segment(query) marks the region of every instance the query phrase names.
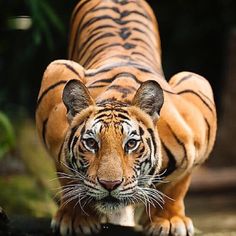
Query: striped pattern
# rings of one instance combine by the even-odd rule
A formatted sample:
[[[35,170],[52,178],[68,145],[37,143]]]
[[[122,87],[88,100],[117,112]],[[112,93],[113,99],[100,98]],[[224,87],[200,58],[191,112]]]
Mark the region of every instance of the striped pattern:
[[[157,71],[159,71],[161,67],[158,53],[159,47],[158,34],[155,26],[156,22],[153,14],[143,1],[127,1],[125,5],[120,2],[114,1],[82,1],[75,10],[72,16],[71,27],[72,29],[69,53],[69,58],[77,61],[86,68],[96,68],[102,65],[108,65],[107,61],[113,60],[113,62],[117,61],[137,61],[137,60],[147,67],[151,67]],[[136,10],[130,10],[134,8]]]
[[[97,209],[104,214],[108,209],[113,210],[137,201],[132,198],[138,192],[139,188],[149,186],[152,181],[165,192],[165,186],[157,180],[157,174],[162,173],[160,177],[168,181],[180,181],[195,167],[203,163],[208,157],[213,147],[216,134],[216,111],[211,87],[205,78],[190,72],[182,72],[175,75],[167,82],[163,74],[161,63],[161,50],[157,22],[151,9],[144,0],[81,0],[76,7],[71,18],[71,26],[69,46],[69,60],[58,60],[51,63],[45,71],[38,97],[36,109],[36,123],[38,132],[46,148],[55,160],[57,170],[83,179],[82,192],[86,193],[87,198],[97,202]],[[134,99],[140,86],[150,80],[155,81],[161,86],[164,96],[164,101],[158,121],[146,113],[147,109],[141,109],[139,104],[134,103]],[[86,88],[84,99],[89,106],[71,117],[62,99],[66,84],[72,80],[80,81]],[[111,192],[112,199],[108,198],[107,192],[99,183],[99,178],[112,181],[121,180],[122,184],[115,190]],[[66,187],[69,183],[62,177],[61,184]],[[76,92],[76,87],[68,92],[68,96]],[[77,198],[71,193],[66,193],[66,197]],[[182,199],[187,190],[183,186]],[[156,100],[161,99],[161,93],[156,95]],[[145,199],[137,195],[138,199],[145,202]],[[131,150],[128,145],[130,139]],[[72,104],[78,97],[72,100]],[[151,94],[147,93],[144,97]]]

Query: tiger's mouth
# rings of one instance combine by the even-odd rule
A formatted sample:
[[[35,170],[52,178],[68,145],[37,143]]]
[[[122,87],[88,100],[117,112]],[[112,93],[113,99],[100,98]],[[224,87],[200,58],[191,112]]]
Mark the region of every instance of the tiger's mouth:
[[[97,210],[98,210],[102,213],[107,213],[116,211],[125,206],[124,202],[112,196],[108,196],[106,197],[105,197],[97,201],[96,202],[96,206]]]
[[[122,202],[118,199],[112,196],[108,196],[100,200],[101,203],[106,204],[118,204]]]

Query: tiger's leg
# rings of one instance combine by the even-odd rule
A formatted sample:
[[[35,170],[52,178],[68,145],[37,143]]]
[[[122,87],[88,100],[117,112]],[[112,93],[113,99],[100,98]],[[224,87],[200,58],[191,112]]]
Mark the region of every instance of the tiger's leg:
[[[88,202],[89,199],[83,199],[82,201],[83,195],[75,199],[70,201],[73,197],[69,194],[68,190],[64,191],[61,198],[60,206],[56,214],[53,218],[51,222],[51,227],[54,233],[57,233],[63,236],[66,235],[89,235],[94,234],[99,232],[101,228],[98,215],[96,213],[92,208]],[[62,186],[64,186],[64,189],[68,189],[68,186],[71,186],[71,181],[67,181],[64,179],[60,181]]]
[[[163,209],[157,208],[151,208],[151,221],[146,225],[147,235],[157,235],[166,236],[171,235],[186,236],[190,236],[194,234],[194,228],[191,219],[185,216],[184,198],[188,189],[190,182],[191,177],[189,173],[187,175],[177,182],[175,183],[168,183],[162,191],[167,197],[165,197],[165,203]]]

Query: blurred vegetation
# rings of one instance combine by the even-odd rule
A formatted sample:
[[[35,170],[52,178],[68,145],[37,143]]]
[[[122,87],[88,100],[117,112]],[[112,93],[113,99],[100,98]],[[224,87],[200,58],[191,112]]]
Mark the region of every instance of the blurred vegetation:
[[[9,151],[14,147],[15,143],[15,134],[13,128],[13,127],[10,121],[6,115],[0,111],[0,135],[1,133],[0,140],[0,159]]]
[[[25,214],[37,217],[41,217],[50,216],[56,212],[57,206],[56,202],[59,190],[59,185],[56,177],[56,173],[52,159],[48,156],[35,131],[35,127],[32,119],[26,119],[17,123],[16,131],[17,141],[17,146],[10,154],[6,155],[4,159],[0,161],[0,187],[1,191],[0,196],[0,204],[9,215],[21,214]],[[18,168],[23,163],[24,168]]]
[[[11,0],[8,1],[0,0],[0,18],[1,22],[0,35],[0,71],[1,75],[0,98],[0,108],[14,117],[16,114],[28,112],[32,115],[34,111],[36,100],[42,74],[47,64],[51,61],[58,58],[66,58],[67,50],[66,48],[69,22],[71,11],[76,1],[36,0],[27,0],[23,1]],[[26,15],[31,22],[31,26],[26,30],[18,29],[12,23],[13,20]]]

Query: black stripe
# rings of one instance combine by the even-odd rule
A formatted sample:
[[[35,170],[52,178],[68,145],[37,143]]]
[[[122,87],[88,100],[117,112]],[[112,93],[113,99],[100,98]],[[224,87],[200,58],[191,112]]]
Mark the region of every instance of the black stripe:
[[[119,46],[125,48],[123,49],[129,50],[135,47],[136,47],[136,45],[128,43],[123,44],[119,43],[114,43],[110,44],[106,43],[104,43],[98,46],[94,49],[93,50],[92,54],[90,54],[90,55],[84,63],[82,63],[84,67],[89,68],[92,66],[88,64],[94,61],[92,60],[94,59],[101,53],[105,52],[106,49]],[[98,49],[96,52],[95,49]],[[101,46],[105,45],[104,46],[104,47]],[[103,48],[100,48],[101,47]]]
[[[102,52],[104,52],[106,49],[117,46],[123,46],[119,43],[115,43],[111,44],[104,43],[100,45],[99,45],[93,49],[93,51],[84,63],[82,63],[84,67],[88,66],[88,64]]]
[[[46,140],[46,135],[47,125],[48,119],[47,119],[43,121],[42,133],[42,137],[44,145],[47,147]]]
[[[155,165],[150,169],[149,174],[150,175],[154,175],[154,174],[156,170],[156,165]]]
[[[38,99],[36,107],[36,111],[37,110],[42,100],[48,92],[59,86],[67,83],[67,80],[62,80],[50,86],[45,90],[44,91]]]
[[[69,152],[71,149],[71,144],[74,136],[80,125],[80,124],[76,126],[71,129],[70,137],[69,137],[67,145]]]
[[[109,108],[104,108],[99,110],[96,114],[97,115],[108,111],[109,113],[111,110],[110,106]]]
[[[102,29],[102,30],[106,28],[114,28],[112,29],[117,28],[113,25],[107,24],[102,24],[104,25],[100,25],[96,27],[95,27],[90,31],[88,32],[91,34],[92,34],[96,31]]]
[[[103,10],[111,10],[116,13],[120,14],[120,12],[118,8],[117,7],[113,7],[103,6],[101,7],[99,7],[92,10],[92,12],[95,12]]]
[[[89,86],[86,88],[93,89],[100,88],[104,88],[104,85],[95,85],[93,86]]]
[[[137,68],[141,71],[147,73],[154,73],[148,69],[143,67],[144,68]]]
[[[96,6],[100,3],[97,3],[97,4],[87,11],[86,11],[80,20],[78,25],[77,29],[80,29],[82,23],[87,14],[90,13],[91,10],[95,8],[96,8]],[[75,36],[75,39],[72,41],[74,42],[71,54],[70,56],[73,57],[77,43],[78,43],[78,38],[80,34],[80,32],[78,31]],[[80,7],[79,5],[79,7],[76,11],[74,15],[72,17],[71,24],[73,24],[75,19],[75,18],[82,7],[83,7],[84,3],[83,4],[82,3]],[[89,1],[84,2],[86,3]],[[72,25],[71,28],[72,30]]]
[[[94,121],[99,122],[103,119],[102,118],[111,116],[109,115],[111,114],[104,113],[105,114],[101,114],[97,116],[96,117],[94,120]]]
[[[80,156],[82,154],[83,155],[85,151],[85,150],[82,149],[81,145],[79,145],[79,150]]]
[[[123,113],[128,114],[128,112],[120,107],[115,106],[115,103],[113,104],[114,106],[113,108],[108,107],[108,108],[106,107],[99,110],[96,114],[96,115],[102,113],[107,112],[108,110],[108,112],[112,110],[116,110],[115,111]],[[119,106],[123,106],[127,107],[127,104],[122,104]],[[97,104],[101,106],[107,105],[106,104],[100,105],[102,104]],[[110,101],[106,101],[109,103],[110,105]],[[119,114],[118,115],[119,117]]]
[[[152,149],[151,140],[150,138],[146,138],[146,141],[149,147],[150,153]]]
[[[120,18],[113,18],[112,16],[108,15],[104,15],[100,16],[94,17],[90,19],[83,24],[79,30],[78,34],[80,34],[84,29],[97,22],[98,21],[105,20],[109,19],[120,25],[124,25],[130,23],[136,23],[145,27],[145,29],[148,29],[153,35],[153,29],[151,29],[148,25],[141,21],[137,20],[129,20],[125,21]]]
[[[94,85],[98,83],[111,83],[116,79],[122,77],[129,77],[133,79],[133,81],[134,79],[136,83],[140,84],[143,83],[139,80],[138,80],[136,76],[129,72],[122,72],[120,73],[119,73],[112,77],[107,79],[101,79],[96,81],[92,83],[89,87],[92,85]]]
[[[149,37],[148,36],[146,31],[140,29],[140,28],[135,27],[131,29],[133,30],[131,31],[135,31],[141,33],[148,39],[152,42],[152,39]],[[156,35],[153,36],[156,38]],[[154,34],[153,31],[152,34]]]
[[[164,150],[166,153],[168,159],[168,163],[166,171],[161,175],[164,177],[166,177],[170,175],[175,171],[177,167],[176,165],[176,161],[175,157],[170,150],[166,147],[164,143],[162,141],[162,146]]]
[[[109,19],[114,20],[111,16],[107,15],[101,15],[103,16],[99,16],[91,18],[88,20],[83,24],[81,24],[81,27],[78,27],[78,35],[80,35],[83,30],[93,24],[97,22],[97,21],[106,20],[104,19]]]
[[[86,41],[82,44],[78,50],[79,53],[83,52],[79,57],[78,61],[79,60],[81,60],[87,52],[88,49],[97,41],[102,39],[112,37],[116,35],[112,33],[105,33],[99,36],[93,40],[89,43],[90,40],[101,32],[97,32],[99,33],[96,33],[92,35],[90,35],[90,37],[86,39]],[[79,50],[83,49],[82,50],[82,51]]]
[[[67,64],[68,63],[53,63],[57,65],[62,65],[66,66],[66,68],[73,72],[77,77],[81,79],[81,76],[80,75],[72,66]]]
[[[88,77],[92,77],[98,75],[98,74],[108,72],[113,69],[116,68],[124,66],[127,67],[132,67],[143,72],[148,73],[157,73],[151,67],[149,68],[142,65],[138,64],[134,62],[128,62],[130,63],[124,62],[120,62],[118,63],[110,66],[105,66],[104,68],[98,69],[94,69],[97,70],[93,72],[89,71],[85,71],[85,75]],[[157,74],[159,74],[158,72]]]
[[[105,73],[108,72],[114,68],[115,67],[108,67],[100,70],[94,69],[97,71],[93,72],[89,71],[85,71],[85,76],[87,77],[91,77],[96,76],[101,73]]]
[[[131,38],[131,40],[133,40],[137,42],[138,42],[138,47],[142,48],[145,52],[144,57],[145,55],[145,58],[150,60],[152,61],[156,61],[156,58],[154,54],[155,50],[155,49],[151,47],[151,44],[146,41],[142,40],[144,39],[136,38]],[[140,44],[140,42],[144,44],[145,45]]]
[[[189,74],[185,76],[177,82],[174,86],[177,86],[183,82],[193,77],[194,77],[195,80],[197,76],[198,81],[199,80],[204,80],[202,81],[206,80],[202,77],[196,74]]]
[[[164,89],[161,89],[165,92],[173,95],[177,95],[177,93]]]
[[[207,119],[205,118],[204,118],[207,128],[207,140],[209,143],[210,137],[210,128],[211,128],[209,123]]]
[[[75,136],[74,137],[71,148],[73,152],[74,147],[76,144],[78,140],[78,138],[79,137]]]
[[[64,140],[62,144],[61,143],[60,149],[58,155],[58,161],[60,164],[62,150],[64,145]]]
[[[130,118],[120,113],[116,116],[124,120],[130,120]]]
[[[130,56],[118,54],[111,56],[108,57],[110,58],[106,58],[110,60],[108,61],[112,61],[113,58],[126,60],[127,62],[127,64],[130,60],[131,59]],[[100,57],[99,58],[93,61],[92,64],[89,65],[90,69],[91,68],[98,62],[101,62],[102,61]]]
[[[184,90],[177,93],[178,95],[188,93],[192,94],[198,97],[208,108],[212,113],[213,111],[213,110],[207,102],[196,92],[192,90],[188,89],[186,90]]]
[[[152,57],[155,57],[153,55],[154,49],[151,44],[144,40],[140,38],[132,38],[130,39],[136,41],[140,43],[141,41],[141,43],[145,44],[148,48],[142,47],[144,50],[148,50],[151,54]],[[141,46],[140,44],[138,45]]]
[[[76,10],[73,14],[71,18],[71,22],[73,23],[78,13],[83,7],[85,5],[89,2],[91,2],[91,0],[87,0],[83,2],[82,3]]]
[[[129,27],[122,27],[120,30],[119,35],[124,41],[126,39],[132,34]]]
[[[178,81],[179,82],[175,84],[174,87],[178,86],[180,84],[185,81],[189,79],[194,75],[190,74],[186,76],[185,76],[181,79]]]
[[[170,131],[178,144],[182,146],[184,154],[183,158],[183,162],[184,161],[187,155],[186,149],[184,144],[177,136],[169,125],[167,123],[167,126]]]
[[[203,96],[214,106],[215,106],[214,102],[207,96],[202,92],[198,90],[199,93]]]
[[[147,129],[148,131],[151,136],[152,141],[154,148],[154,155],[156,155],[157,149],[157,144],[156,146],[154,131],[151,129],[149,128]]]
[[[135,48],[137,45],[130,43],[127,43],[123,44],[123,47],[128,50],[131,49]]]
[[[114,111],[115,109],[115,111],[127,114],[129,113],[121,108],[115,107]],[[126,107],[127,107],[127,104],[122,105]]]
[[[130,15],[131,14],[135,14],[141,16],[150,21],[151,21],[151,17],[150,19],[149,15],[143,13],[135,10],[131,11],[127,11],[123,12],[123,15],[126,16]],[[121,15],[122,16],[122,12]]]
[[[130,54],[135,55],[142,57],[144,60],[141,60],[139,57],[139,61],[141,61],[147,64],[153,64],[151,65],[155,67],[158,65],[156,64],[155,64],[154,60],[148,57],[147,56],[147,55],[140,52],[135,51]]]
[[[124,86],[117,85],[113,85],[111,86],[110,86],[106,89],[109,90],[114,90],[118,91],[118,92],[123,94],[122,97],[123,98],[127,97],[127,95],[132,93],[137,90],[133,87],[131,86],[122,87]]]
[[[140,136],[143,136],[144,132],[143,128],[140,126],[139,125],[139,130]]]

